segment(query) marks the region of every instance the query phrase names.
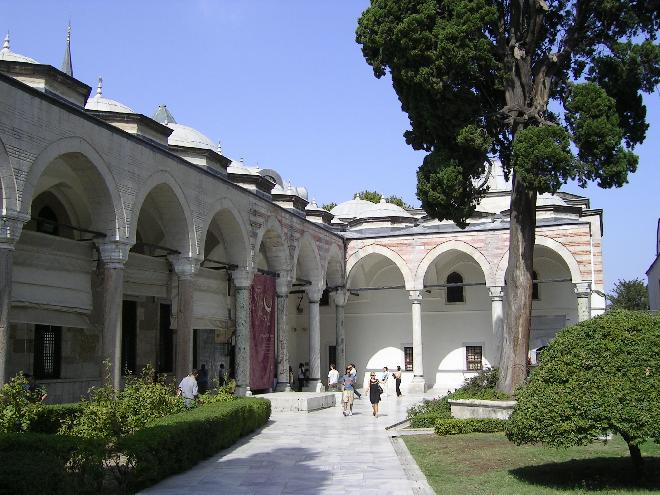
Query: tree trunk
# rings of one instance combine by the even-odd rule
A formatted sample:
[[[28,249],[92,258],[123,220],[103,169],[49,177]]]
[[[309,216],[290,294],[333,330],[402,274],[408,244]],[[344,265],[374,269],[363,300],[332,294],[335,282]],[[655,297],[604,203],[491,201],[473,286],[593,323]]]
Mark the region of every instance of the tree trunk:
[[[503,344],[498,390],[510,394],[526,379],[529,336],[531,319],[533,267],[533,256],[535,239],[536,203],[536,192],[528,190],[521,181],[517,180],[514,172],[510,209],[509,259],[505,277],[505,298]]]
[[[621,435],[624,440],[628,444],[629,451],[635,472],[637,476],[642,477],[644,474],[643,466],[644,468],[644,463],[639,446],[632,443],[630,437],[622,433]]]

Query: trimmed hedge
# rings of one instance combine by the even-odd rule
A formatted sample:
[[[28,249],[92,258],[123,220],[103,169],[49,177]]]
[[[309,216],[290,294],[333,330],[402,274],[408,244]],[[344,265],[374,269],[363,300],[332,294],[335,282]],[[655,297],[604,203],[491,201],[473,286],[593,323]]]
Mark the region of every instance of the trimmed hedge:
[[[52,494],[97,494],[101,491],[104,473],[103,468],[103,460],[105,456],[105,446],[102,442],[66,436],[37,433],[9,433],[0,435],[0,494],[10,494],[14,495],[31,494],[45,495]]]
[[[448,419],[444,414],[430,413],[420,414],[413,416],[410,420],[410,428],[434,428],[437,420],[442,419]]]
[[[149,486],[169,476],[191,468],[200,461],[235,443],[240,437],[249,433],[266,423],[270,416],[271,406],[269,401],[256,398],[241,398],[229,402],[208,404],[185,412],[161,418],[148,427],[119,439],[115,450],[122,455],[115,458],[115,475],[121,489],[132,493]]]
[[[435,423],[435,433],[440,436],[470,433],[488,433],[504,431],[507,420],[490,418],[476,418],[472,419],[438,419]]]
[[[81,414],[82,410],[82,402],[75,403],[46,405],[38,414],[36,419],[30,424],[30,432],[40,433],[57,434],[62,424],[63,420],[75,417]]]

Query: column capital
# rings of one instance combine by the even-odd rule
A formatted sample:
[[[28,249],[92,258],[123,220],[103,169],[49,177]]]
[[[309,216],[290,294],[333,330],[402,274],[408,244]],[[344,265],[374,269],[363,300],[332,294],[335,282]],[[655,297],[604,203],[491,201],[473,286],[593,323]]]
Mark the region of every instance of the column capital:
[[[276,290],[277,296],[282,297],[288,297],[288,295],[292,285],[292,281],[290,278],[290,272],[286,270],[283,270],[278,272],[279,277],[276,280]]]
[[[492,302],[501,301],[503,300],[503,287],[501,286],[489,286],[488,288],[490,297]]]
[[[129,252],[132,245],[129,241],[100,239],[94,241],[97,247],[100,261],[102,261],[106,267],[118,269],[123,268],[128,258]]]
[[[586,298],[590,297],[591,293],[591,282],[579,282],[574,284],[574,291],[578,298]]]
[[[234,284],[237,289],[245,288],[249,288],[252,283],[254,272],[250,270],[246,269],[235,269],[230,272]]]
[[[313,284],[305,288],[306,293],[310,304],[319,302],[323,292],[324,288],[318,285]]]
[[[422,294],[422,290],[410,290],[409,293],[409,300],[414,304],[421,304],[423,298]]]
[[[13,250],[16,243],[20,237],[24,224],[28,222],[31,217],[24,213],[14,210],[10,210],[0,216],[0,249],[8,249]]]
[[[338,289],[334,292],[333,296],[334,300],[336,306],[342,307],[346,305],[349,295],[349,291],[344,288],[340,289]]]
[[[167,256],[176,274],[179,279],[191,279],[199,270],[201,261],[197,258],[188,256],[178,255]]]

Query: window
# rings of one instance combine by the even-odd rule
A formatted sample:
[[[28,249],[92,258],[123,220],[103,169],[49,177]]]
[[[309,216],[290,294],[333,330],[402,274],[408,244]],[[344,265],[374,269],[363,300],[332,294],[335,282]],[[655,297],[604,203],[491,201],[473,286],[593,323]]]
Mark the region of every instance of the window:
[[[319,303],[320,306],[328,306],[329,304],[329,289],[325,288],[322,293]]]
[[[136,372],[136,358],[137,336],[137,301],[124,300],[122,304],[122,341],[121,364],[121,370],[123,374]]]
[[[404,347],[404,370],[407,371],[413,371],[413,347]]]
[[[539,291],[538,276],[536,271],[533,271],[533,282],[532,299],[535,300],[539,300]]]
[[[61,352],[61,327],[57,326],[43,325],[35,325],[34,365],[33,373],[36,379],[51,379],[60,378]]]
[[[49,206],[45,206],[40,209],[38,213],[37,224],[37,232],[58,236],[59,232],[58,219],[54,211]]]
[[[446,299],[447,303],[453,303],[464,302],[464,287],[461,285],[456,286],[448,286],[447,288]],[[463,278],[460,274],[456,272],[451,272],[447,278],[446,283],[448,284],[463,284]]]
[[[477,371],[483,369],[482,362],[482,346],[466,346],[466,369],[469,371]]]
[[[330,345],[328,349],[328,360],[329,364],[334,364],[336,368],[337,364],[337,359],[336,346],[334,345]]]

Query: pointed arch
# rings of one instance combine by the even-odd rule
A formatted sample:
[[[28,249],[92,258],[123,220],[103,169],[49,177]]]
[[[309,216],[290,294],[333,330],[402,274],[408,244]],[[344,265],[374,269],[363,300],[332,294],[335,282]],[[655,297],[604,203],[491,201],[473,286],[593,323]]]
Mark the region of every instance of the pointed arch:
[[[565,262],[570,272],[572,283],[578,283],[583,281],[579,265],[575,258],[568,248],[554,239],[547,237],[537,235],[535,239],[535,246],[543,246],[557,253]],[[508,262],[508,257],[509,251],[507,250],[499,261],[496,272],[495,279],[495,285],[504,286],[505,275]]]
[[[236,264],[239,268],[248,269],[250,262],[250,248],[248,231],[243,218],[231,200],[227,198],[220,198],[211,205],[201,227],[201,232],[199,242],[201,253],[203,256],[205,248],[208,233],[212,223],[217,215],[223,215],[221,229],[225,238],[225,243],[232,243],[227,248],[229,259],[226,261]]]
[[[100,211],[94,211],[94,217],[99,218],[103,230],[111,239],[124,239],[127,235],[127,215],[119,193],[119,188],[106,162],[93,146],[81,137],[66,137],[53,142],[41,151],[31,166],[22,190],[20,207],[20,211],[29,215],[34,192],[39,181],[47,167],[56,159],[66,155],[81,155],[91,166],[87,168],[82,167],[74,172],[81,177],[89,188],[88,193],[96,202],[100,201],[99,207]]]
[[[451,240],[438,245],[427,253],[418,266],[415,275],[415,288],[422,289],[424,285],[424,279],[428,269],[434,261],[443,254],[452,250],[461,252],[466,254],[473,258],[480,267],[484,275],[487,285],[492,285],[493,277],[491,265],[485,256],[477,249],[473,246],[463,241],[457,240]]]
[[[400,255],[394,251],[381,245],[374,244],[359,249],[348,259],[346,264],[347,282],[349,286],[353,269],[360,260],[371,254],[379,254],[386,257],[397,266],[404,280],[406,290],[414,290],[415,288],[413,276],[411,271],[406,263]]]
[[[15,178],[12,166],[3,141],[0,138],[0,210],[5,214],[10,211],[17,211],[18,207],[17,198],[17,190]]]
[[[179,206],[184,221],[184,225],[173,225],[168,231],[173,234],[175,245],[167,246],[180,251],[183,256],[195,256],[198,252],[198,248],[193,219],[191,210],[184,193],[181,187],[172,175],[168,172],[164,170],[159,170],[151,175],[143,182],[143,186],[137,192],[131,213],[130,220],[129,240],[135,244],[139,217],[145,200],[151,192],[162,186],[169,190],[176,199],[176,205],[169,205],[173,207]],[[185,236],[178,233],[181,230],[185,231]],[[170,220],[176,221],[176,216]]]
[[[340,286],[346,283],[344,255],[337,244],[331,244],[323,264],[323,280],[327,281],[329,286]]]
[[[289,247],[281,225],[276,218],[270,216],[267,222],[262,226],[257,235],[254,248],[252,263],[255,263],[262,244],[268,255],[268,259],[271,270],[277,271],[290,270],[291,266],[289,255]]]
[[[302,237],[298,239],[296,246],[292,263],[292,276],[294,280],[298,276],[309,276],[312,283],[318,285],[325,286],[325,281],[322,276],[323,270],[317,245],[309,232],[305,232]],[[305,263],[305,273],[301,274],[297,273],[298,261]],[[308,259],[307,253],[311,253],[311,259]],[[304,259],[301,261],[301,251]],[[307,246],[307,251],[304,247]]]

